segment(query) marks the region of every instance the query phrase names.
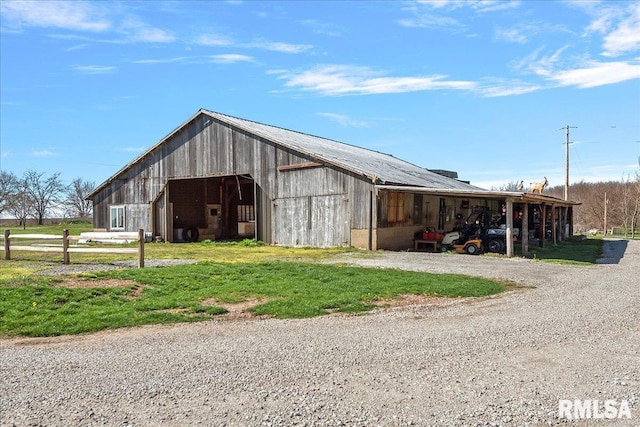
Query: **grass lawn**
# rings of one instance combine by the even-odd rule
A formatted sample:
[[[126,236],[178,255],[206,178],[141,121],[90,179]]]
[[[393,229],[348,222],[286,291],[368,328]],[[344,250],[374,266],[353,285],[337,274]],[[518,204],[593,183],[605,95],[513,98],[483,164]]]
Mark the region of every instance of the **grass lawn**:
[[[546,243],[543,248],[531,245],[529,248],[529,258],[537,259],[548,262],[556,263],[584,265],[594,264],[602,254],[603,239],[590,238],[582,240],[571,240],[559,242],[556,244]]]
[[[356,313],[372,310],[376,300],[394,298],[402,294],[412,294],[454,297],[479,297],[502,292],[506,287],[495,281],[458,275],[443,275],[403,271],[392,269],[375,269],[297,262],[263,261],[254,263],[202,262],[197,264],[145,269],[127,269],[102,272],[83,278],[87,282],[75,287],[59,286],[62,279],[49,276],[27,276],[20,280],[12,279],[0,281],[0,335],[45,336],[75,334],[122,327],[159,323],[189,322],[206,320],[226,311],[221,304],[254,300],[261,301],[248,310],[255,314],[283,318],[313,317],[334,312]],[[106,280],[119,279],[120,286],[103,286]]]
[[[29,225],[25,227],[15,225],[15,223],[0,225],[1,234],[4,234],[4,230],[9,229],[11,234],[49,234],[62,235],[63,229],[68,229],[70,235],[79,235],[83,232],[88,232],[94,230],[91,222],[75,221],[72,222],[48,225]]]
[[[266,246],[248,241],[227,243],[207,242],[184,244],[151,243],[144,246],[147,259],[192,259],[196,264],[156,268],[112,270],[79,277],[58,277],[36,274],[46,267],[34,261],[61,262],[61,253],[14,252],[11,261],[0,261],[0,336],[49,336],[85,333],[108,329],[158,323],[192,322],[206,320],[226,312],[225,305],[249,301],[253,304],[247,310],[255,314],[281,318],[300,318],[317,316],[335,312],[358,313],[374,309],[376,301],[397,298],[405,294],[451,297],[481,297],[505,291],[505,285],[495,281],[467,276],[320,264],[316,262],[346,252],[358,252],[352,248],[319,249]],[[553,262],[591,264],[602,252],[602,240],[588,239],[530,248],[532,258]],[[53,227],[29,227],[11,232],[62,234],[62,228],[69,228],[72,236],[90,228],[85,224],[65,224]],[[113,261],[136,258],[129,255],[72,253],[72,263]],[[357,256],[371,256],[370,252],[362,251]]]

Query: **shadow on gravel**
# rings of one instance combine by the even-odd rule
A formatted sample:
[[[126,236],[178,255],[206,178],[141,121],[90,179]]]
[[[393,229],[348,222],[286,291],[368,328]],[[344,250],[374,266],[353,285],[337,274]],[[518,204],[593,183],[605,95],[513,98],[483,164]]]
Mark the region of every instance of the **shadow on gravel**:
[[[618,264],[624,256],[628,244],[628,240],[606,240],[603,242],[602,255],[600,258],[596,260],[596,264]]]

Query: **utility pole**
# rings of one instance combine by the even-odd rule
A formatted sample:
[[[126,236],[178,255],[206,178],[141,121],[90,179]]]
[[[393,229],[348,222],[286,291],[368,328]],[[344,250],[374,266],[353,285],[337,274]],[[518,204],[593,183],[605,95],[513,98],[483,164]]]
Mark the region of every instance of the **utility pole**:
[[[566,129],[565,156],[565,173],[564,196],[564,200],[568,200],[569,178],[569,144],[571,143],[569,140],[570,128],[578,128],[575,126],[566,125],[565,127],[560,129]]]

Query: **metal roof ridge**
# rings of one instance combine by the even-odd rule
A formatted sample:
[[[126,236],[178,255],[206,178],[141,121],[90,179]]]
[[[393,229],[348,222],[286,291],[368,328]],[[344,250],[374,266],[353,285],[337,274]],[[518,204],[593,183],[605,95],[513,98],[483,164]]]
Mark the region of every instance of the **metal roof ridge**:
[[[285,128],[229,115],[211,110],[201,109],[204,113],[229,123],[226,119],[238,120],[242,122],[251,123],[295,134],[330,142],[338,145],[342,145],[393,159],[407,165],[417,168],[420,172],[437,176],[463,183],[461,180],[444,176],[436,173],[426,168],[419,166],[404,159],[380,151],[351,144],[328,138]],[[385,183],[375,174],[369,174],[367,171],[353,167],[338,160],[325,156],[320,153],[310,151],[277,138],[272,135],[265,135],[248,126],[235,125],[250,133],[260,136],[270,141],[277,143],[306,155],[317,158],[335,166],[355,174],[368,178],[374,183],[380,182]],[[420,178],[411,172],[406,171],[407,175]],[[474,187],[471,184],[466,184]]]

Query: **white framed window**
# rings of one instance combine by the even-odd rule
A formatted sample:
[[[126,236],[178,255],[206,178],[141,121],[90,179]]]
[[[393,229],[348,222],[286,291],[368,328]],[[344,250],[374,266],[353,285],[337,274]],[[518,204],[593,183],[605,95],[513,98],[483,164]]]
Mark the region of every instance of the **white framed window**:
[[[110,230],[125,230],[125,205],[115,205],[110,207]]]

